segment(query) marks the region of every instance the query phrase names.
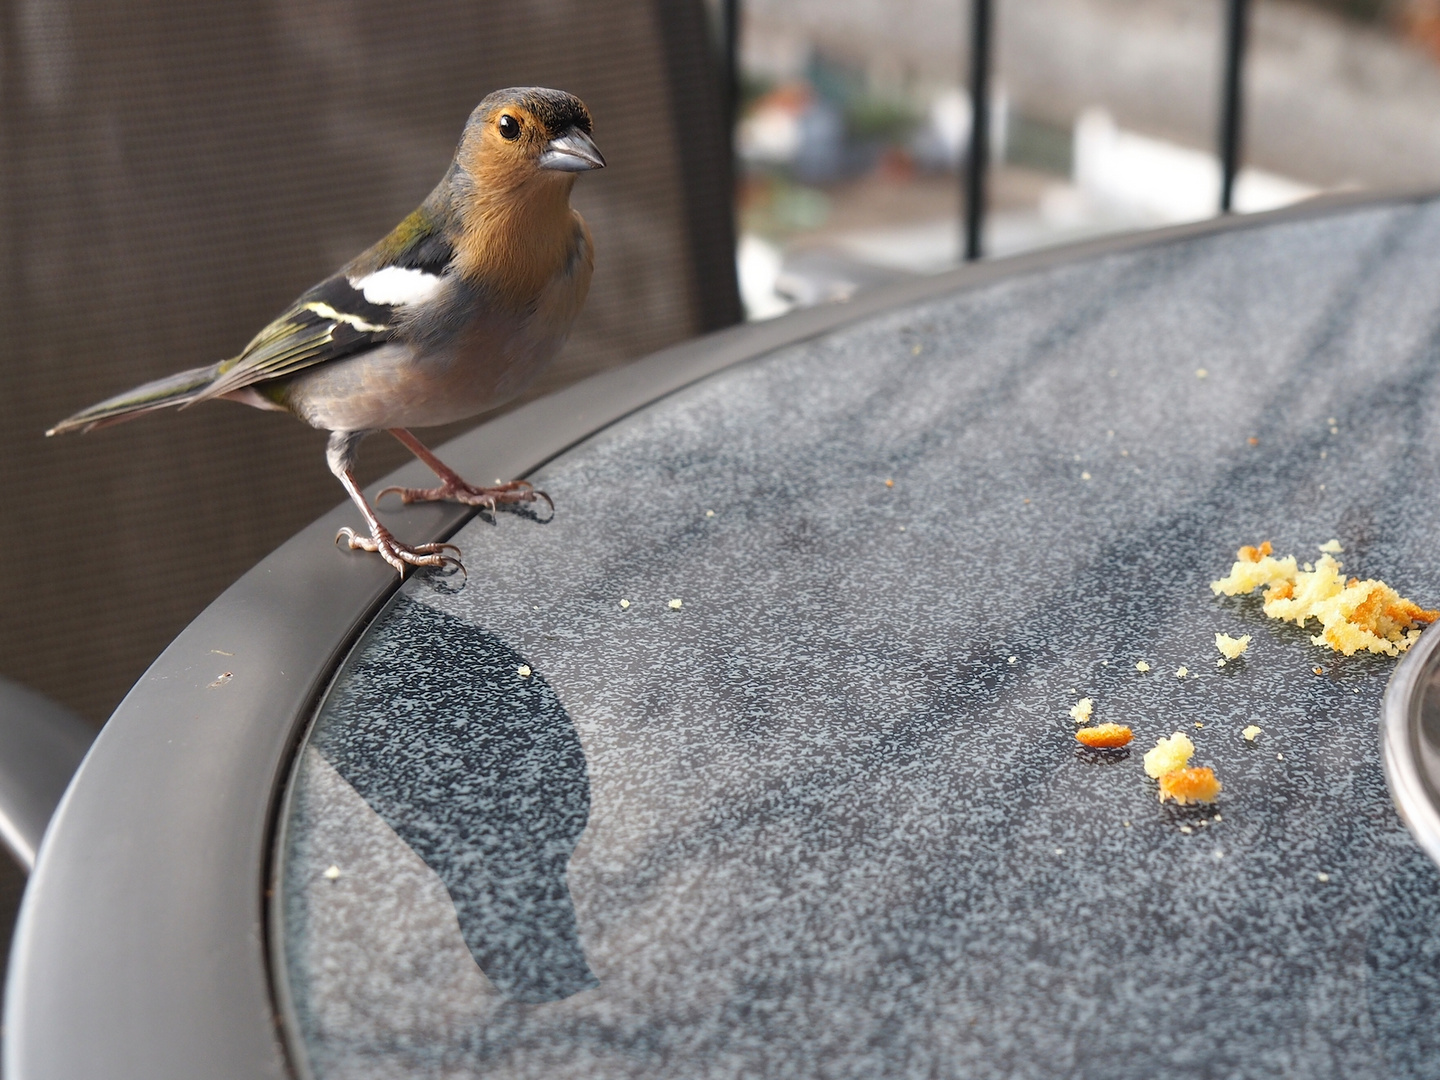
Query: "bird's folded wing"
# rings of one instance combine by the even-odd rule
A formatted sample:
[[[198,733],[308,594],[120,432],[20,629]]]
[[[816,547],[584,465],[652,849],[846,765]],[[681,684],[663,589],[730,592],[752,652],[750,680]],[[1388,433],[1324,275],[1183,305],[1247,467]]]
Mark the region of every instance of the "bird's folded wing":
[[[264,328],[236,357],[221,364],[218,378],[194,400],[212,399],[259,382],[288,376],[306,368],[362,352],[391,337],[394,308],[372,303],[340,273],[309,290],[279,317]]]

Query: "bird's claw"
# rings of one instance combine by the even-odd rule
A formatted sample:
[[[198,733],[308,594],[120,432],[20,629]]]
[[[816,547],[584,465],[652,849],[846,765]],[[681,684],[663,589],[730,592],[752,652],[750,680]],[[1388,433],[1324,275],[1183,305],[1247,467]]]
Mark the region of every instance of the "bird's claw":
[[[429,543],[410,546],[397,541],[389,531],[383,528],[377,528],[373,536],[365,536],[357,533],[349,527],[340,527],[334,540],[339,545],[343,540],[350,549],[377,553],[403,577],[410,566],[441,567],[452,565],[468,577],[467,572],[460,558],[461,552],[457,546],[449,543]]]
[[[458,480],[446,482],[439,487],[426,489],[393,486],[383,489],[376,497],[377,501],[390,493],[398,494],[404,504],[437,501],[452,501],[493,511],[504,504],[526,504],[542,499],[553,515],[554,501],[542,490],[535,489],[531,483],[523,480],[499,483],[491,487],[480,487]]]

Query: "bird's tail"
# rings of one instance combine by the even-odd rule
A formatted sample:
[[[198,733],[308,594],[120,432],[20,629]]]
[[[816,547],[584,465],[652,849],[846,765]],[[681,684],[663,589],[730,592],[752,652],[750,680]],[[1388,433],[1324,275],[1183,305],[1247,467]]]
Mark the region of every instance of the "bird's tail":
[[[196,399],[218,376],[220,364],[216,364],[189,370],[147,383],[85,409],[58,423],[45,433],[50,436],[77,430],[87,431],[120,423],[161,408],[184,405]]]

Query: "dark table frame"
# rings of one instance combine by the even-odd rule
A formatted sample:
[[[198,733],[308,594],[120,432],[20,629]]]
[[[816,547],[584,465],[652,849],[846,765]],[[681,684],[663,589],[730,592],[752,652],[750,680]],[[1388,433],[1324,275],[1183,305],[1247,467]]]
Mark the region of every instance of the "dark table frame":
[[[7,987],[5,1070],[8,1080],[179,1080],[293,1076],[266,946],[275,817],[295,751],[323,691],[358,635],[398,586],[397,576],[373,556],[339,551],[331,542],[339,525],[359,523],[348,502],[305,529],[243,576],[178,636],[125,698],[87,755],[46,833],[17,928]],[[1329,198],[1280,211],[1097,241],[996,262],[969,265],[949,273],[863,294],[850,303],[723,331],[582,382],[483,425],[445,447],[445,460],[476,476],[524,476],[624,416],[708,375],[875,314],[1050,267],[1220,232],[1434,197],[1430,192]],[[445,539],[470,517],[465,507],[429,505],[388,516],[396,535],[409,542]],[[430,478],[417,463],[382,482],[415,485]]]
[[[1394,802],[1407,827],[1432,860],[1440,865],[1440,634],[1426,633],[1400,662],[1387,685],[1383,701],[1381,735],[1386,783]]]

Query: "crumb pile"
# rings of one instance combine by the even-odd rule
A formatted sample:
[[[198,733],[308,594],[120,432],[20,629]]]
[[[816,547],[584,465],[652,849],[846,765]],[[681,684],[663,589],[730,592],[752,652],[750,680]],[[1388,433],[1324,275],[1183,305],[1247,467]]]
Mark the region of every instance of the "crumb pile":
[[[1265,586],[1263,610],[1268,617],[1304,626],[1312,617],[1321,623],[1321,632],[1310,640],[1349,656],[1360,650],[1393,656],[1408,649],[1420,635],[1420,627],[1440,618],[1440,611],[1423,609],[1381,581],[1341,577],[1342,566],[1327,550],[1315,565],[1300,569],[1294,556],[1274,559],[1269,541],[1259,547],[1241,546],[1229,576],[1210,583],[1213,593],[1234,596]],[[1339,547],[1332,542],[1323,547]]]
[[[1159,798],[1161,802],[1171,799],[1182,805],[1213,801],[1223,787],[1209,767],[1191,768],[1187,765],[1195,749],[1190,739],[1182,732],[1175,732],[1171,737],[1158,739],[1156,746],[1144,754],[1144,767],[1147,775],[1159,781]]]

